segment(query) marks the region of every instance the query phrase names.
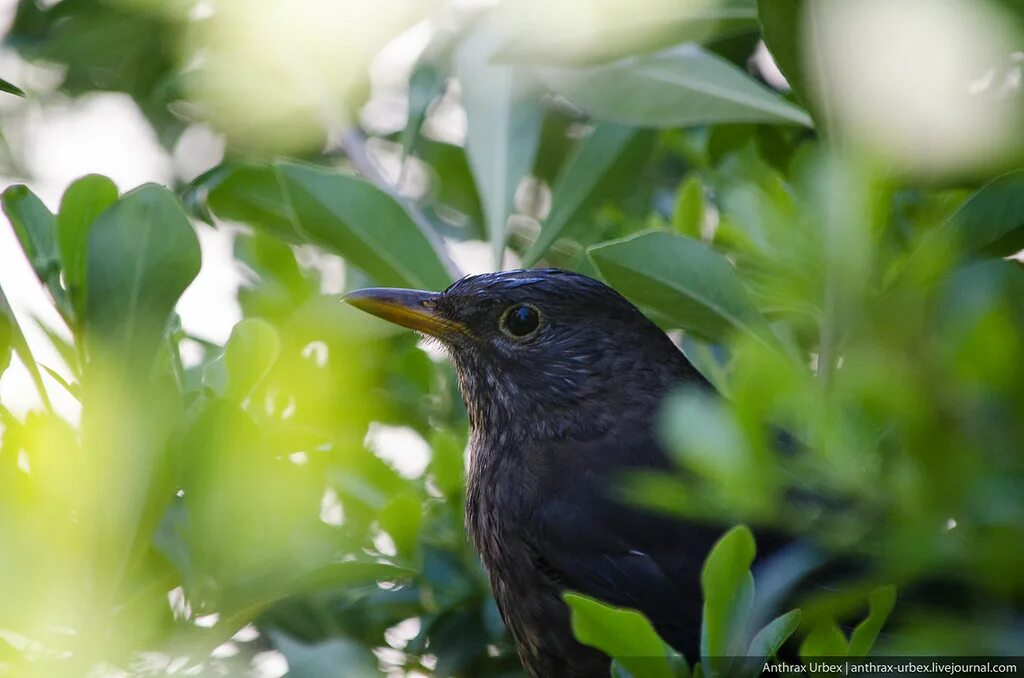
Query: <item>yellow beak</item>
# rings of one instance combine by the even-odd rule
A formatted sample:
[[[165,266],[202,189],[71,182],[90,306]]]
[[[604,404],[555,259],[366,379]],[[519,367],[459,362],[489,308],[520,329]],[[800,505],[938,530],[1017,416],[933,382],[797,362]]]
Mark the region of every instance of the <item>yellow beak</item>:
[[[451,338],[459,334],[470,335],[468,328],[463,324],[441,316],[436,310],[436,303],[441,294],[431,292],[393,288],[369,288],[351,292],[343,297],[344,301],[364,311],[396,324],[418,331],[443,340]]]

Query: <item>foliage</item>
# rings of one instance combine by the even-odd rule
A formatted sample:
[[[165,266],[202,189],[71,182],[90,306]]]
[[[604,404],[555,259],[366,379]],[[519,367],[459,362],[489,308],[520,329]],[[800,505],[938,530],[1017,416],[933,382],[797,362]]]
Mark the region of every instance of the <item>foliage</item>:
[[[416,672],[468,676],[519,675],[519,665],[462,525],[466,417],[450,368],[403,333],[338,304],[307,246],[345,261],[345,289],[371,284],[442,289],[460,274],[451,253],[470,241],[486,241],[491,260],[556,265],[605,279],[680,339],[681,348],[728,398],[682,391],[664,406],[662,434],[679,472],[623,478],[635,501],[668,514],[718,523],[725,534],[704,563],[702,657],[678,657],[640,614],[568,593],[577,638],[614,655],[617,676],[726,675],[728,656],[772,657],[793,643],[804,656],[886,653],[1021,654],[1024,544],[1024,272],[1015,256],[1024,244],[1024,155],[937,176],[920,176],[846,141],[816,89],[802,2],[729,0],[696,15],[636,13],[635,23],[587,24],[597,37],[563,43],[498,6],[436,35],[410,74],[408,122],[389,132],[339,114],[313,136],[337,141],[322,151],[299,146],[268,158],[266,146],[233,137],[223,162],[170,188],[149,184],[123,191],[105,176],[87,175],[69,185],[55,213],[25,184],[7,187],[0,201],[19,243],[64,326],[43,328],[66,367],[37,364],[19,319],[0,292],[0,372],[13,362],[27,368],[43,405],[25,414],[0,407],[0,675],[174,674],[186,670],[243,674],[263,650],[277,649],[297,676]],[[195,59],[184,36],[207,20],[187,2],[21,0],[6,42],[26,60],[61,67],[57,92],[26,90],[42,103],[102,91],[129,94],[169,149],[188,125],[223,123],[189,93]],[[202,266],[198,228],[228,233],[245,282],[236,295],[243,317],[222,346],[184,329],[174,309]],[[799,535],[831,560],[859,563],[838,588],[805,591],[795,581],[812,566],[804,557],[756,565],[754,536],[737,522]],[[397,464],[377,440],[394,429],[430,448],[424,469]],[[464,144],[436,135],[437,112],[457,100],[467,118]],[[789,91],[747,64],[761,36],[793,89]],[[379,170],[380,156],[422,176],[414,191]],[[56,411],[46,390],[60,388],[81,406],[75,417]]]

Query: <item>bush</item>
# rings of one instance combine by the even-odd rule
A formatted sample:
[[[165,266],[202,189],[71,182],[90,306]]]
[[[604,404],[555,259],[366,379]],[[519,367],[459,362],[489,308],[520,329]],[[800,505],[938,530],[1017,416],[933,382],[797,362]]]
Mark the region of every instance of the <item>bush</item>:
[[[294,675],[517,675],[521,670],[462,525],[466,416],[450,368],[409,335],[346,307],[326,288],[309,248],[344,259],[346,290],[368,284],[443,289],[459,274],[451,253],[485,240],[492,260],[561,266],[605,280],[652,316],[725,397],[682,391],[666,404],[660,432],[680,471],[627,477],[635,501],[679,517],[715,521],[724,535],[704,567],[703,657],[678,657],[640,614],[567,593],[577,638],[616,657],[617,676],[719,675],[758,668],[720,664],[721,655],[772,657],[791,636],[805,656],[884,654],[1021,654],[1024,544],[1024,273],[1017,255],[1024,244],[1020,61],[984,62],[992,77],[969,105],[1013,113],[1001,147],[981,143],[982,156],[947,155],[935,129],[964,134],[960,120],[920,111],[920,128],[867,138],[848,92],[835,92],[842,53],[817,55],[804,3],[739,0],[695,9],[655,2],[638,10],[559,33],[559,16],[481,12],[452,34],[439,29],[408,77],[408,121],[396,130],[350,124],[322,151],[324,114],[360,104],[365,82],[294,103],[295,110],[246,115],[245,92],[234,93],[232,121],[194,78],[218,72],[216,57],[187,69],[210,38],[232,3],[215,4],[213,20],[181,8],[189,3],[61,2],[46,7],[22,0],[6,41],[24,59],[63,67],[58,91],[28,91],[38,102],[108,90],[130,94],[168,149],[188,124],[207,121],[229,137],[227,156],[208,172],[170,188],[148,184],[123,192],[107,177],[88,175],[71,184],[53,212],[24,184],[3,191],[2,209],[65,327],[41,326],[66,365],[39,364],[6,298],[0,295],[0,371],[15,360],[28,370],[43,405],[22,415],[0,406],[0,673],[8,675],[242,674],[280,651]],[[228,232],[246,281],[236,295],[244,316],[223,346],[195,337],[174,311],[202,264],[197,228]],[[790,610],[776,587],[807,564],[787,561],[753,579],[754,537],[738,523],[781,528],[861,565],[839,590],[809,592]],[[298,96],[282,47],[270,40],[265,57],[277,71],[248,74],[265,97]],[[430,448],[423,468],[396,458],[374,440],[394,429]],[[435,130],[454,101],[466,112],[466,143],[447,142]],[[1021,12],[1010,0],[986,6],[1015,40]],[[47,393],[59,387],[80,403],[80,416],[56,412]],[[789,84],[772,81],[763,56],[747,64],[761,37]],[[903,92],[848,84],[896,110]],[[309,62],[310,82],[326,88],[339,73]],[[403,166],[402,181],[380,170],[380,158]]]

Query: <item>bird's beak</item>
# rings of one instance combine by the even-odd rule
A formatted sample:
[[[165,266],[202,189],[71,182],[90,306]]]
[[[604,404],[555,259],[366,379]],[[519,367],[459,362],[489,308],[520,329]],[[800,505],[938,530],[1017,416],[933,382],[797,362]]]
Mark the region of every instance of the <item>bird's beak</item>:
[[[436,302],[440,294],[432,292],[393,288],[368,288],[351,292],[343,297],[344,301],[364,311],[396,324],[424,333],[443,340],[452,338],[459,334],[470,334],[465,325],[441,316],[436,309]]]

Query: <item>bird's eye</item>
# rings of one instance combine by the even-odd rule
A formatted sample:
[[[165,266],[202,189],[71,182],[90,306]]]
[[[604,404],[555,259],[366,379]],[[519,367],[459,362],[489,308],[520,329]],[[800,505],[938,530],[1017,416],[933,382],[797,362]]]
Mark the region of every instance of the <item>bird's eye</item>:
[[[530,338],[538,332],[541,322],[541,315],[538,309],[532,305],[518,304],[507,309],[501,318],[500,325],[501,330],[510,337],[517,340],[522,340]]]

